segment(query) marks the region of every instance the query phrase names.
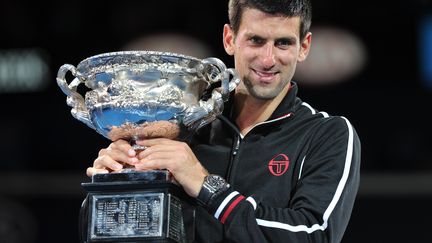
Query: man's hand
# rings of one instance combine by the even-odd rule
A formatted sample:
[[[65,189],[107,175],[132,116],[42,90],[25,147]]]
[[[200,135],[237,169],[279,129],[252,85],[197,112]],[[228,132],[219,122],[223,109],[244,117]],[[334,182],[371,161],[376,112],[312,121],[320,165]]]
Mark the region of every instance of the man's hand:
[[[109,147],[105,149],[101,149],[98,156],[95,160],[92,167],[87,168],[86,174],[90,177],[95,174],[102,173],[117,172],[123,169],[124,165],[134,165],[139,161],[136,157],[136,152],[127,141],[123,140],[117,140],[109,145]]]
[[[138,145],[146,146],[147,148],[138,154],[139,163],[133,162],[137,170],[162,169],[166,169],[171,172],[177,182],[181,185],[188,195],[195,197],[198,195],[204,180],[204,178],[208,173],[198,160],[190,148],[186,143],[163,138],[159,138],[155,139],[150,139],[137,141]],[[128,159],[126,155],[121,159]],[[127,148],[123,148],[124,152]],[[104,163],[105,166],[108,163]]]

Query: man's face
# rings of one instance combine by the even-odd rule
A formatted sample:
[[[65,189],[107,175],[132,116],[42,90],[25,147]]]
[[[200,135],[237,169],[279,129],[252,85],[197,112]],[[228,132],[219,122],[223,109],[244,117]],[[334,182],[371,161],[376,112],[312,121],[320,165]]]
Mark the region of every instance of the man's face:
[[[236,69],[238,72],[248,93],[257,99],[266,100],[273,99],[285,89],[292,78],[294,74],[297,62],[303,61],[306,57],[308,52],[311,39],[310,32],[301,43],[299,37],[300,17],[289,18],[280,16],[267,14],[255,9],[246,9],[243,14],[238,33],[235,35],[229,26],[225,24],[224,31],[224,45],[227,53],[234,56]]]

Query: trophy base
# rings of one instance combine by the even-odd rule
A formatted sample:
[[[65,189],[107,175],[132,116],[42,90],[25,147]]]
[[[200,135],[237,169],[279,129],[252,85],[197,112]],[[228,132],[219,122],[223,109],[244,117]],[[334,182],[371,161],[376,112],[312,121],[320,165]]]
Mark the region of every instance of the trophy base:
[[[91,182],[81,184],[88,193],[88,210],[84,220],[87,220],[86,235],[87,243],[98,242],[164,242],[187,243],[193,241],[193,237],[195,210],[189,198],[180,186],[174,183],[168,171],[162,170],[101,174],[94,175]]]

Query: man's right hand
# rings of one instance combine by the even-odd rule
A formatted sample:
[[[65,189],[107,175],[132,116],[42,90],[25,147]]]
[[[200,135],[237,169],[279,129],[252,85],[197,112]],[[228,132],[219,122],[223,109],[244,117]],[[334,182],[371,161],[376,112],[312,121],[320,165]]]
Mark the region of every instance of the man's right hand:
[[[128,142],[124,140],[117,140],[109,145],[108,148],[100,150],[98,156],[93,163],[93,167],[87,168],[86,174],[90,177],[95,174],[102,173],[117,172],[123,169],[124,165],[134,165],[139,162],[136,152]]]

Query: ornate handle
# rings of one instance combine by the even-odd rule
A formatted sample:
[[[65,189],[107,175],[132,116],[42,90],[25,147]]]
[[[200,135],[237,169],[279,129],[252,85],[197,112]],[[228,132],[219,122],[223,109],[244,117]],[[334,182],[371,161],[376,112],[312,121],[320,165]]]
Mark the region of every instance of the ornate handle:
[[[230,92],[236,88],[240,82],[240,80],[234,68],[227,69],[224,63],[220,60],[216,58],[209,58],[202,60],[203,65],[200,70],[207,80],[213,83],[221,81],[221,88],[215,89],[212,92],[211,98],[205,101],[200,99],[199,103],[199,107],[194,108],[189,110],[186,115],[183,122],[190,128],[197,129],[209,123],[222,113],[224,102],[228,100]]]
[[[207,58],[203,60],[202,59],[202,63],[210,69],[207,73],[207,76],[210,81],[213,82],[221,81],[221,90],[220,92],[222,96],[223,101],[227,101],[229,97],[229,93],[237,87],[240,82],[240,80],[236,72],[233,68],[227,69],[225,64],[219,59],[215,58]],[[233,78],[230,80],[230,76]]]
[[[76,78],[69,84],[67,82],[65,78],[67,72],[70,71],[75,78],[76,76],[77,72],[76,73],[76,69],[73,65],[67,64],[63,64],[60,68],[58,72],[56,80],[58,85],[61,89],[67,96],[67,100],[66,101],[68,105],[72,107],[71,113],[73,117],[83,122],[90,127],[94,129],[93,125],[90,118],[89,112],[85,105],[85,101],[82,95],[77,92],[77,87],[84,82],[77,78]]]

